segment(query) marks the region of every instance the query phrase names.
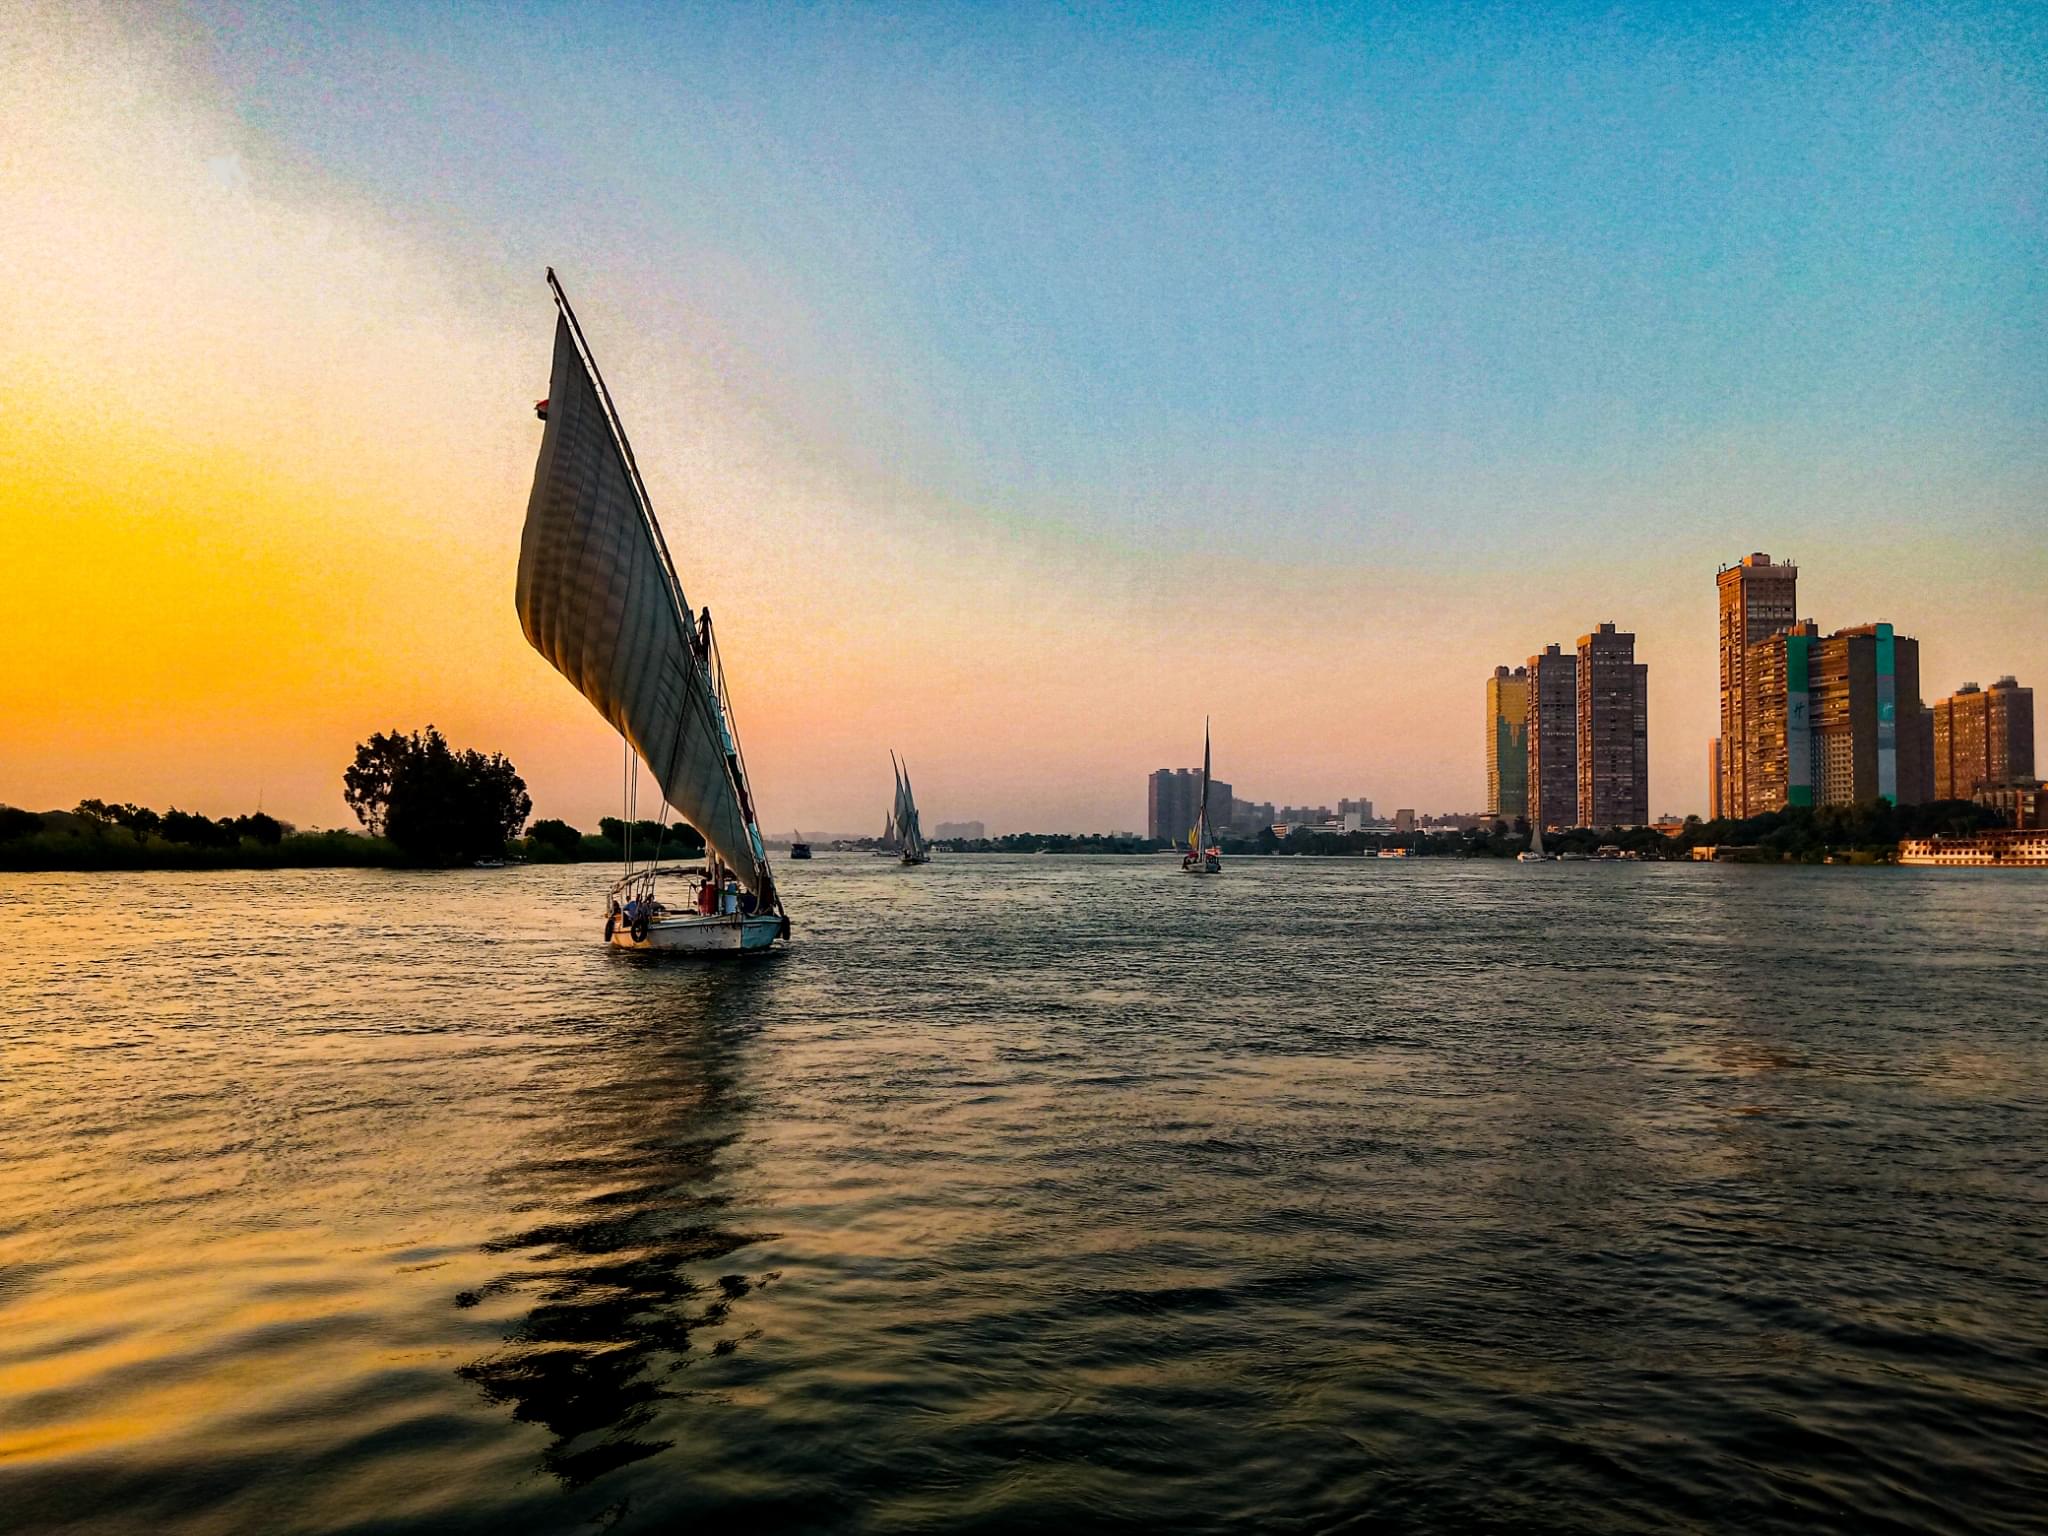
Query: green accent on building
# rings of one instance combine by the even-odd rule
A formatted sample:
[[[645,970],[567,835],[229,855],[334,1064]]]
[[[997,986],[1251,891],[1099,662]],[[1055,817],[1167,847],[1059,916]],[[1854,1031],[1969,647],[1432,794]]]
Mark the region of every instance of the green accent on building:
[[[1812,807],[1815,803],[1813,752],[1809,710],[1812,636],[1786,635],[1785,646],[1787,698],[1786,705],[1787,803],[1793,807]]]
[[[1879,797],[1896,805],[1898,795],[1897,744],[1896,653],[1894,630],[1892,624],[1881,622],[1874,625],[1875,653],[1877,771]]]

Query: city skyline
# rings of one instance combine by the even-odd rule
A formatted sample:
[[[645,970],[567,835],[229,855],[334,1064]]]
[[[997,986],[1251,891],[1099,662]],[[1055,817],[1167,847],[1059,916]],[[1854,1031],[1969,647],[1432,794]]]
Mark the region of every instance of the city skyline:
[[[1444,14],[1291,28],[940,15],[887,28],[741,8],[667,18],[439,17],[370,5],[323,29],[302,14],[201,5],[140,14],[75,6],[14,21],[0,67],[0,219],[17,234],[0,321],[16,385],[0,415],[0,552],[21,594],[0,619],[0,800],[46,809],[92,796],[343,826],[340,769],[371,731],[427,725],[518,763],[541,814],[587,825],[617,811],[618,745],[523,645],[507,597],[545,373],[543,266],[572,282],[669,529],[691,531],[690,593],[719,612],[763,814],[771,824],[865,825],[894,740],[919,764],[920,798],[1007,830],[1137,826],[1136,777],[1185,755],[1189,719],[1213,713],[1232,776],[1314,803],[1369,789],[1381,805],[1468,811],[1486,799],[1469,680],[1614,610],[1650,658],[1650,811],[1707,810],[1703,742],[1716,734],[1714,618],[1697,573],[1753,548],[1808,557],[1809,612],[1884,616],[1920,641],[1923,694],[2048,670],[2048,553],[2027,534],[2048,496],[2046,326],[2031,286],[2048,109],[2018,59],[2042,56],[2041,22],[1978,11],[1742,22],[1501,24],[1475,38]]]

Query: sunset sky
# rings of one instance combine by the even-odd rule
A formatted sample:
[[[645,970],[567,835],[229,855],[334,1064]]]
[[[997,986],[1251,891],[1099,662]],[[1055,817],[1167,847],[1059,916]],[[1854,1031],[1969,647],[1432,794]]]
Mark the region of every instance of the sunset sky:
[[[1483,678],[1609,618],[1634,631],[1650,673],[1652,813],[1701,811],[1716,707],[1714,569],[1754,549],[1801,563],[1801,608],[1827,628],[1884,618],[1919,639],[1927,695],[2008,672],[2048,685],[2048,8],[1971,6],[1455,7],[1282,15],[1174,5],[1079,14],[1057,7],[92,7],[24,0],[0,19],[0,802],[56,808],[89,796],[343,826],[340,769],[370,730],[427,724],[515,759],[542,814],[590,825],[618,808],[619,741],[520,636],[512,589],[553,327],[543,268],[561,273],[625,417],[692,601],[714,607],[766,825],[877,830],[894,746],[914,767],[926,824],[974,816],[1000,830],[1142,828],[1144,773],[1199,762],[1202,716],[1214,716],[1218,772],[1247,797],[1471,810],[1483,802]]]

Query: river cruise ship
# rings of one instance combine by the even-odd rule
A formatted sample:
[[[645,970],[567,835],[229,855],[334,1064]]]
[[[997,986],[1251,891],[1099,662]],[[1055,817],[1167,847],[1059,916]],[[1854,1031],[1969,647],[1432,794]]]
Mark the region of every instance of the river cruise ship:
[[[2048,828],[1981,832],[1967,836],[1908,839],[1900,842],[1899,861],[1902,865],[1972,867],[2025,867],[2048,868]]]

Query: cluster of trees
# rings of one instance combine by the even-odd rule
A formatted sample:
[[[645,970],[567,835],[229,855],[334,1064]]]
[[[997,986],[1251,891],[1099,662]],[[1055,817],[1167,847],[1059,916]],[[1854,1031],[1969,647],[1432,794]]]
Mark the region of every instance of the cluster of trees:
[[[102,826],[123,828],[139,842],[154,835],[166,842],[196,847],[231,848],[246,840],[265,847],[277,847],[293,827],[262,812],[215,820],[202,815],[173,808],[163,813],[131,803],[110,804],[96,798],[80,801],[73,814]]]
[[[70,812],[38,813],[0,806],[0,869],[188,868],[450,865],[506,855],[530,813],[530,798],[512,763],[501,755],[455,750],[431,725],[423,732],[377,734],[360,745],[344,776],[345,797],[369,836],[339,832],[304,834],[262,812],[216,819],[175,808],[163,812],[131,803],[86,799]]]
[[[376,733],[358,746],[354,760],[344,773],[344,798],[368,833],[388,840],[415,863],[448,866],[504,855],[509,841],[519,836],[531,811],[531,799],[513,764],[501,754],[485,754],[475,750],[456,751],[431,724],[424,731]]]
[[[629,826],[622,818],[600,817],[598,834],[587,834],[559,819],[543,819],[533,823],[518,851],[531,862],[608,862],[623,859]],[[691,858],[703,853],[705,845],[701,836],[686,824],[640,819],[630,824],[631,845],[636,858]]]
[[[1794,808],[1750,818],[1702,823],[1689,819],[1686,831],[1673,841],[1689,852],[1692,846],[1712,845],[1741,851],[1737,856],[1769,861],[1817,861],[1832,854],[1886,855],[1903,839],[1938,835],[1963,836],[2005,825],[1994,811],[1970,801],[1945,801],[1897,807],[1882,799],[1862,804]]]
[[[360,744],[343,774],[344,796],[367,835],[339,832],[305,834],[262,812],[216,819],[175,808],[163,812],[131,803],[84,799],[74,811],[38,813],[0,805],[0,869],[56,869],[377,866],[446,867],[506,856],[539,862],[618,861],[629,844],[637,857],[692,858],[704,852],[703,838],[684,824],[602,818],[594,836],[557,819],[543,819],[526,828],[532,800],[514,765],[503,755],[456,749],[431,724],[422,731],[376,733]]]
[[[342,834],[299,834],[288,824],[261,812],[217,819],[176,809],[162,812],[134,804],[87,799],[72,810],[41,813],[0,806],[0,868],[13,870],[280,867],[390,864],[402,861],[388,843]]]

